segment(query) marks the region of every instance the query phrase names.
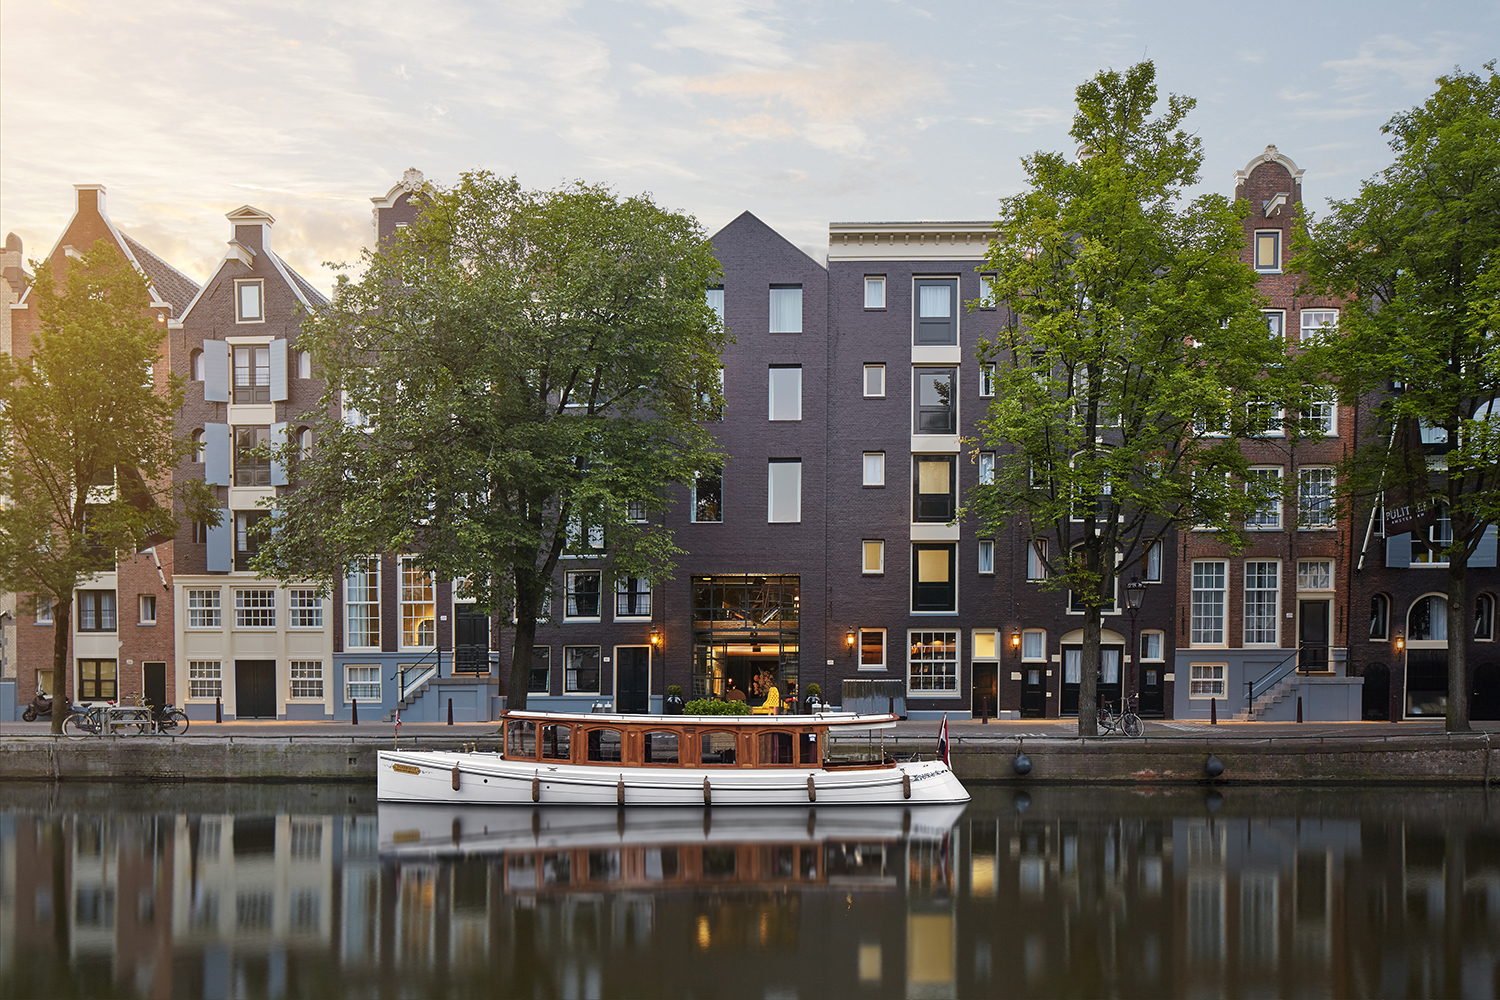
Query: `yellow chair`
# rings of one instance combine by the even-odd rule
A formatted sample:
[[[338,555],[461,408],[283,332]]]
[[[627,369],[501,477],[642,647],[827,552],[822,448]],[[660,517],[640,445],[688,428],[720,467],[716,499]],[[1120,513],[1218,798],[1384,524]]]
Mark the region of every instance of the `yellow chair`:
[[[759,714],[774,715],[779,714],[779,709],[781,702],[778,687],[772,686],[768,690],[766,700],[763,705],[751,708],[752,714]]]

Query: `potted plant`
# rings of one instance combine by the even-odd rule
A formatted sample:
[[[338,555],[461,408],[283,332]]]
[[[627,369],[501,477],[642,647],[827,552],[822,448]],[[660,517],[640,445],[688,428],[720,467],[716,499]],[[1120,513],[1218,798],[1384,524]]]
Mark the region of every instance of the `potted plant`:
[[[684,709],[683,688],[679,685],[674,684],[667,687],[664,702],[664,712],[668,715],[682,715]]]
[[[805,709],[810,714],[818,712],[822,710],[826,707],[821,698],[821,687],[816,683],[811,683],[806,688],[806,696]]]

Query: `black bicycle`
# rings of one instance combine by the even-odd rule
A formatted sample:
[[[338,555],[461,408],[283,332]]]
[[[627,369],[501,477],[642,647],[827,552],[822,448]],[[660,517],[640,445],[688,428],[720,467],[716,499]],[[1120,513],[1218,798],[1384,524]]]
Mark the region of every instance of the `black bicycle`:
[[[1143,723],[1134,710],[1137,702],[1136,697],[1131,697],[1123,713],[1116,714],[1111,708],[1112,702],[1103,699],[1097,715],[1098,725],[1105,735],[1118,731],[1128,737],[1135,738],[1143,736]]]

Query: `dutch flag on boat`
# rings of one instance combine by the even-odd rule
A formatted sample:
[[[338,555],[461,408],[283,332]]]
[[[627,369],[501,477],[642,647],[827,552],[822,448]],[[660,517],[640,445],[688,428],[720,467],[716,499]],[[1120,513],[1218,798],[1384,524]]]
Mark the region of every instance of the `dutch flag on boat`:
[[[938,740],[937,757],[942,760],[945,765],[951,766],[949,759],[949,746],[948,729],[946,717],[946,713],[944,713],[938,734]]]

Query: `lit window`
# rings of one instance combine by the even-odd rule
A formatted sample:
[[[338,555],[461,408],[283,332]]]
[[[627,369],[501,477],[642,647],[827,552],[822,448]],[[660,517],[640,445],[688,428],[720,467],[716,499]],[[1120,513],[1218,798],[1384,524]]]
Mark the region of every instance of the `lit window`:
[[[1259,230],[1254,235],[1254,269],[1262,272],[1278,272],[1281,267],[1281,230]]]
[[[112,701],[118,697],[118,661],[114,659],[79,659],[78,663],[79,685],[79,701],[103,700]]]
[[[859,629],[860,669],[886,669],[886,629]]]
[[[956,457],[951,455],[914,455],[913,492],[913,522],[946,523],[954,519],[956,511]]]
[[[885,364],[865,364],[863,368],[863,375],[864,397],[869,398],[880,398],[885,396]]]
[[[863,476],[862,485],[867,486],[884,486],[885,452],[864,452],[863,457]]]
[[[934,694],[956,692],[958,687],[958,631],[910,631],[910,640],[908,689],[912,692],[924,692]]]
[[[867,539],[862,542],[862,573],[867,574],[880,574],[884,572],[884,540]]]
[[[321,699],[323,695],[323,685],[322,662],[315,660],[292,660],[289,665],[290,685],[290,697],[295,698]]]
[[[415,558],[411,556],[403,556],[400,561],[401,581],[400,602],[401,624],[401,647],[406,648],[427,648],[435,645],[436,596],[435,591],[435,579],[431,573],[417,565]]]
[[[957,611],[955,574],[954,569],[956,547],[951,544],[912,544],[912,611],[917,612],[933,612],[952,613]]]
[[[803,329],[803,291],[801,285],[772,285],[770,289],[770,314],[769,333],[780,333],[800,334]]]
[[[885,276],[866,276],[864,282],[864,308],[869,309],[885,309]]]

